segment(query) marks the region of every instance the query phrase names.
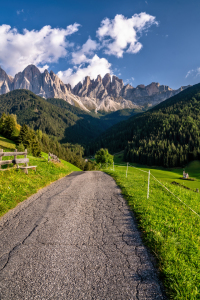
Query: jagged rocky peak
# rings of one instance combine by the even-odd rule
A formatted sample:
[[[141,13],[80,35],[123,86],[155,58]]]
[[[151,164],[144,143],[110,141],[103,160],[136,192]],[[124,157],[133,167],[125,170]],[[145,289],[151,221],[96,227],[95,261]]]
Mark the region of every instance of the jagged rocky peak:
[[[123,81],[124,80],[120,79],[117,77],[113,75],[112,78],[111,88],[112,90],[112,96],[117,97],[119,97],[121,94],[121,92],[124,86]]]
[[[118,78],[117,76],[113,75],[112,78],[112,84],[115,84],[116,82],[119,83],[123,88],[124,83],[123,85],[123,80]]]
[[[139,85],[135,88],[144,89],[145,87],[145,85],[141,84]]]
[[[13,77],[8,75],[7,74],[0,66],[0,88],[6,81],[9,86],[13,81]]]
[[[79,83],[75,85],[73,89],[73,93],[76,95],[78,95],[79,90],[81,89],[83,85],[82,84],[80,81]]]
[[[40,71],[35,65],[28,65],[23,71],[16,74],[14,78],[6,74],[6,73],[0,66],[0,95],[16,89],[27,89],[40,96],[47,98],[59,98],[63,99],[69,103],[78,106],[82,109],[87,111],[92,109],[99,110],[111,111],[126,108],[134,108],[140,106],[147,105],[145,104],[155,105],[180,92],[188,87],[182,87],[177,90],[173,90],[167,86],[153,82],[146,86],[142,84],[135,88],[128,84],[124,85],[123,80],[114,75],[111,76],[108,72],[103,78],[100,75],[94,80],[87,75],[82,83],[80,82],[72,89],[70,84],[64,84],[58,76],[52,71],[45,70],[42,74]]]
[[[96,79],[96,82],[101,83],[102,83],[102,80],[101,75],[98,75]]]
[[[86,76],[83,83],[83,86],[89,87],[89,86],[91,82],[90,77],[88,76]]]
[[[104,87],[107,88],[111,83],[111,75],[108,73],[103,77],[102,82]]]
[[[3,81],[7,79],[8,77],[7,73],[1,68],[1,65],[0,67],[0,80]]]
[[[44,70],[44,74],[46,77],[49,73],[47,69]]]
[[[65,84],[66,87],[68,91],[72,92],[73,91],[71,85],[69,84]]]
[[[34,65],[28,65],[24,70],[22,73],[30,82],[35,76],[40,76],[41,74],[40,70]]]

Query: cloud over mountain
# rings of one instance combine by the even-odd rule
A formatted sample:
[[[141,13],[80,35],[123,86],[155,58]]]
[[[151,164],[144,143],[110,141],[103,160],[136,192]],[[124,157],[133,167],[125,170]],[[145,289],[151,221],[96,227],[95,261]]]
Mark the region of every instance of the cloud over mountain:
[[[105,53],[110,55],[114,55],[118,57],[122,57],[124,52],[131,53],[135,54],[141,50],[142,44],[138,42],[139,38],[138,34],[145,30],[147,30],[150,26],[154,24],[158,25],[158,23],[155,19],[155,17],[143,12],[139,14],[135,14],[129,19],[122,15],[116,15],[113,20],[106,18],[102,21],[100,26],[97,31],[97,36],[103,44],[105,48]]]
[[[0,38],[1,42],[0,51],[0,64],[8,71],[13,75],[17,72],[23,70],[26,66],[30,64],[34,64],[41,67],[45,64],[56,63],[61,58],[66,57],[67,53],[67,48],[71,45],[65,38],[78,30],[79,24],[75,23],[66,27],[66,29],[60,28],[51,28],[51,26],[45,26],[39,30],[30,30],[24,29],[23,33],[19,33],[17,29],[12,29],[11,26],[5,24],[0,26]]]
[[[59,71],[57,75],[59,76],[64,83],[70,83],[73,88],[77,83],[81,81],[82,82],[86,76],[90,76],[91,79],[96,79],[97,75],[101,75],[102,77],[107,73],[111,73],[111,65],[108,61],[108,60],[104,58],[100,58],[95,54],[92,59],[87,59],[88,65],[84,67],[83,68],[81,64],[77,69],[76,67],[74,72],[72,68],[70,68],[65,71]]]
[[[63,71],[60,67],[58,74],[64,83],[69,83],[73,86],[79,82],[84,80],[85,76],[90,76],[91,79],[95,79],[99,73],[102,77],[107,73],[112,73],[111,64],[103,54],[113,55],[117,57],[122,57],[124,52],[134,54],[140,51],[143,45],[139,42],[140,34],[154,24],[158,24],[154,17],[144,12],[142,13],[133,15],[130,19],[122,15],[116,15],[114,19],[104,19],[96,32],[96,39],[88,38],[86,42],[79,46],[75,43],[69,42],[67,37],[78,31],[80,25],[75,23],[64,28],[53,28],[47,25],[39,30],[32,30],[24,29],[22,33],[8,25],[0,25],[0,64],[9,74],[13,75],[18,72],[23,70],[27,65],[34,64],[42,71],[49,68],[54,63],[59,63],[61,58],[65,58],[65,65],[68,64]]]
[[[87,62],[89,62],[88,56],[89,57],[94,54],[94,51],[97,50],[98,46],[99,46],[97,42],[93,40],[89,37],[85,44],[83,44],[83,46],[77,52],[73,52],[72,55],[72,63],[76,65],[79,64]]]

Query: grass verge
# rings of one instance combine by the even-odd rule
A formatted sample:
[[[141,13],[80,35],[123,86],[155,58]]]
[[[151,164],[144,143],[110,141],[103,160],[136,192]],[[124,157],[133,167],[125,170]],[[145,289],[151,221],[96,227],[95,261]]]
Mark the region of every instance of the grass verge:
[[[30,196],[35,193],[40,189],[61,178],[69,174],[74,171],[81,171],[77,167],[65,161],[61,160],[61,163],[57,163],[47,162],[48,155],[42,152],[42,158],[38,158],[28,155],[29,161],[29,165],[37,165],[37,171],[32,170],[30,169],[28,170],[29,174],[27,175],[21,170],[13,169],[2,171],[0,171],[0,216],[1,216],[13,208],[19,203],[26,199]],[[9,157],[3,157],[3,159],[9,159]]]
[[[157,258],[160,273],[170,299],[191,299],[200,299],[200,275],[199,271],[200,267],[200,218],[191,211],[176,198],[172,195],[151,177],[150,182],[150,196],[147,200],[147,190],[148,174],[129,167],[127,179],[126,176],[126,167],[119,166],[115,166],[115,171],[109,170],[104,171],[113,177],[120,188],[130,207],[133,211],[138,221],[138,225],[142,232],[143,240],[148,246]],[[162,182],[177,196],[200,215],[200,194],[166,182],[161,177]],[[154,174],[159,180],[159,177]]]
[[[131,165],[135,165],[134,166],[146,171],[150,170],[153,175],[159,179],[162,179],[163,181],[171,183],[175,181],[176,182],[180,185],[183,185],[195,191],[198,189],[200,190],[200,161],[196,160],[191,162],[184,168],[186,173],[189,173],[189,177],[192,178],[194,177],[195,179],[194,181],[186,180],[183,179],[183,168],[171,168],[167,169],[162,167],[152,167],[135,163],[131,163]],[[122,164],[126,165],[126,162],[124,162],[123,157],[123,152],[114,155],[114,161],[116,165]]]

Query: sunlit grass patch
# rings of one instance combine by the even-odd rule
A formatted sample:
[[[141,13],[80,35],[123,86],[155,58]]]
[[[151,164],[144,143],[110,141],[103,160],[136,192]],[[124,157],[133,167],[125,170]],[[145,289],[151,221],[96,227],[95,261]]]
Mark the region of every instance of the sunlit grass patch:
[[[148,245],[158,260],[158,267],[160,271],[170,299],[200,299],[200,275],[199,271],[200,267],[200,218],[176,198],[176,196],[182,200],[198,214],[200,215],[200,194],[193,191],[187,190],[181,187],[172,185],[170,182],[158,177],[159,173],[153,175],[157,177],[170,190],[176,195],[174,196],[171,194],[156,181],[151,176],[150,180],[149,199],[147,199],[147,190],[148,174],[133,168],[129,167],[127,179],[126,176],[126,167],[115,166],[115,171],[109,170],[105,171],[112,176],[120,187],[129,205],[134,212],[137,218],[139,226],[142,232],[144,242]]]
[[[74,171],[81,171],[77,167],[65,161],[61,160],[61,163],[57,163],[47,162],[48,155],[42,153],[43,158],[38,158],[28,155],[29,161],[29,166],[37,166],[36,172],[30,168],[27,175],[21,170],[13,169],[2,171],[0,171],[0,216],[6,213],[10,209],[15,207],[19,203],[26,199],[30,196],[35,193],[40,189],[62,177],[63,177]]]

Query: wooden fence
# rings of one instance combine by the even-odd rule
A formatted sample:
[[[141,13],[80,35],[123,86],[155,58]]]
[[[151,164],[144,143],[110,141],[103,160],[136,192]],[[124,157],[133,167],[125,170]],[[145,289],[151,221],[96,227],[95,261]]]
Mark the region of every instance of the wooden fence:
[[[55,155],[49,152],[48,157],[48,163],[50,161],[59,162],[60,164],[60,162],[59,158]]]
[[[36,170],[36,167],[38,166],[28,166],[29,160],[27,157],[27,149],[23,152],[17,152],[17,150],[16,148],[14,152],[3,152],[3,149],[0,149],[0,170],[2,165],[8,165],[12,163],[17,166],[18,169],[23,169],[26,174],[28,174],[28,169],[31,169],[29,168]],[[14,156],[14,158],[9,160],[2,160],[2,157],[7,157],[10,156]],[[24,158],[17,158],[18,155],[24,155]],[[19,166],[19,164],[25,164],[25,166]],[[7,169],[2,169],[2,171],[5,170]]]

